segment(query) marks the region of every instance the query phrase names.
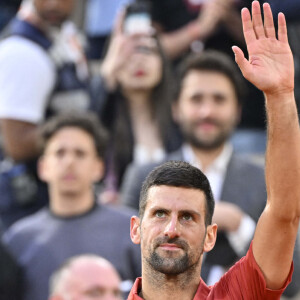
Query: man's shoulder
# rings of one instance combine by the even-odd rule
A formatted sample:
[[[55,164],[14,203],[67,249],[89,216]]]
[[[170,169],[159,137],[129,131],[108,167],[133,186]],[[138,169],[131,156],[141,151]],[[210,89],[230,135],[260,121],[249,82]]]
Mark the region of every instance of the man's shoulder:
[[[31,228],[33,229],[35,228],[37,224],[43,224],[43,222],[47,221],[47,222],[51,219],[51,215],[48,208],[43,208],[38,211],[17,221],[13,224],[11,226],[8,230],[8,232],[11,231],[19,232],[26,231],[30,230]]]
[[[47,52],[41,47],[37,44],[30,40],[20,36],[11,36],[1,41],[0,42],[0,65],[1,73],[6,75],[12,77],[15,73],[19,75],[14,77],[14,82],[26,84],[32,80],[36,80],[36,78],[41,76],[46,77],[44,76],[50,77],[49,80],[55,75],[55,66],[51,58]],[[31,75],[28,77],[29,71]],[[23,79],[18,79],[21,77]]]
[[[214,286],[209,287],[211,299],[254,299],[258,300],[269,299],[280,299],[281,294],[282,294],[291,280],[293,270],[293,266],[292,266],[289,274],[282,288],[278,290],[272,290],[267,288],[265,279],[263,274],[254,257],[252,247],[253,243],[252,242],[246,255],[240,259],[237,263],[228,270]]]
[[[161,161],[148,163],[144,164],[132,164],[129,168],[129,169],[132,173],[138,175],[142,175],[143,177],[147,177],[145,176],[156,167],[168,161],[175,160],[183,160],[181,149],[175,151],[170,153],[163,159]]]
[[[122,206],[118,206],[116,207],[108,205],[100,205],[97,210],[101,218],[104,218],[112,221],[118,223],[128,222],[133,215],[137,215],[138,211],[134,209],[128,207]]]
[[[31,59],[35,58],[39,60],[49,60],[49,56],[45,50],[40,46],[32,41],[24,37],[15,35],[14,36],[10,36],[0,41],[0,56],[12,56],[12,55],[16,56],[15,59]]]
[[[234,172],[237,174],[241,174],[242,173],[248,176],[256,177],[257,176],[260,178],[262,175],[264,178],[264,162],[262,158],[259,158],[247,156],[235,153],[233,153],[228,165],[227,170]]]
[[[51,219],[51,215],[46,207],[37,212],[18,221],[13,224],[4,234],[3,238],[6,244],[12,244],[21,240],[25,242],[29,242],[30,240],[38,235],[43,234],[43,232],[49,228]]]

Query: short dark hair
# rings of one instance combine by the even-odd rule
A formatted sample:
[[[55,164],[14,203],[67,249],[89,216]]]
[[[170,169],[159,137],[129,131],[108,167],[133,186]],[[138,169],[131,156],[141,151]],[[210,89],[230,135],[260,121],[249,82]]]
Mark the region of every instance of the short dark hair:
[[[242,76],[240,71],[237,66],[231,58],[227,55],[221,52],[214,50],[208,50],[201,53],[195,53],[191,54],[185,59],[181,62],[177,70],[177,77],[178,83],[175,87],[175,94],[173,98],[174,101],[177,101],[180,95],[183,80],[188,73],[193,70],[198,71],[204,71],[215,72],[220,73],[224,75],[229,79],[233,86],[239,104],[242,104],[242,101],[246,94],[246,85],[245,81]]]
[[[206,201],[205,206],[206,210],[205,214],[205,222],[206,226],[211,224],[214,210],[214,200],[211,188],[209,182],[207,178],[198,168],[194,167],[187,162],[179,161],[169,161],[157,167],[151,171],[145,180],[142,186],[140,197],[139,208],[139,215],[142,220],[145,210],[147,203],[148,193],[149,189],[153,186],[167,185],[168,186],[181,187],[200,190],[205,194]]]
[[[94,113],[90,112],[72,112],[68,113],[63,113],[59,115],[55,116],[51,118],[40,127],[39,138],[39,142],[41,153],[44,153],[46,147],[48,142],[57,132],[66,127],[74,127],[80,129],[84,131],[91,136],[94,142],[97,154],[99,158],[103,158],[105,154],[106,145],[107,141],[107,134],[100,122],[98,118]]]

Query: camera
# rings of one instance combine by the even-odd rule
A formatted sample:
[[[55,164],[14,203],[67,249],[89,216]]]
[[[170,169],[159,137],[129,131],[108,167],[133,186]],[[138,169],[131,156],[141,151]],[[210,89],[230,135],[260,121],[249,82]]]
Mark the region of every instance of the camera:
[[[147,0],[144,0],[140,1],[136,1],[127,6],[124,23],[124,32],[129,35],[136,34],[149,34],[152,32],[151,19],[151,7],[150,2],[146,1]]]

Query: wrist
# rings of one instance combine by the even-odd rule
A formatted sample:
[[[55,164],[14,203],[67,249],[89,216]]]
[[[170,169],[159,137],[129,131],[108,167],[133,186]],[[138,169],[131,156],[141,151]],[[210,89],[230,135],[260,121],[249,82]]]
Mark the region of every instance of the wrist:
[[[192,41],[197,40],[200,36],[200,26],[198,22],[197,21],[194,21],[190,22],[187,26],[187,33],[191,40]]]
[[[269,107],[280,107],[293,102],[294,103],[295,102],[294,89],[292,89],[290,90],[272,91],[268,92],[264,92],[264,94],[266,101],[266,106]]]
[[[102,65],[100,68],[100,74],[103,79],[105,83],[105,85],[110,91],[115,89],[116,85],[116,78],[115,78],[113,70],[112,70],[105,65]]]

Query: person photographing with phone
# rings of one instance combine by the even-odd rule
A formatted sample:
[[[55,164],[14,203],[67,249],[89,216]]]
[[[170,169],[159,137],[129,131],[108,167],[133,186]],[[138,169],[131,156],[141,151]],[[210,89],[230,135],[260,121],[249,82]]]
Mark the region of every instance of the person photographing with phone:
[[[130,6],[118,19],[108,47],[107,53],[102,63],[100,72],[103,80],[103,104],[99,111],[103,123],[111,134],[109,157],[107,157],[107,164],[106,187],[108,191],[105,202],[115,201],[118,189],[121,183],[124,172],[128,164],[133,161],[141,163],[158,161],[164,157],[166,153],[176,149],[180,143],[175,129],[171,119],[171,112],[170,103],[172,79],[168,63],[157,38],[154,34],[148,18],[147,10],[139,11],[141,7]]]

